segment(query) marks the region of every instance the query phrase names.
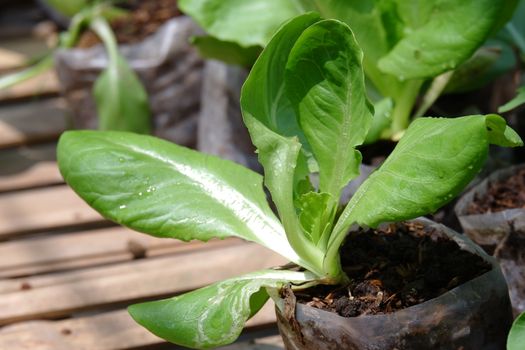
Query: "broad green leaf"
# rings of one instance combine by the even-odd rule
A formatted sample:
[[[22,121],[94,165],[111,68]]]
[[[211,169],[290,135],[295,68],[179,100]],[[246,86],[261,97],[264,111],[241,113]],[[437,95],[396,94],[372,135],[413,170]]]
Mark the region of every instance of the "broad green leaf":
[[[286,65],[291,50],[296,41],[305,29],[321,19],[317,14],[307,14],[293,19],[288,23],[274,36],[253,67],[242,89],[241,100],[241,106],[244,118],[250,116],[258,120],[272,131],[284,136],[298,136],[303,146],[307,143],[299,126],[295,112],[285,92],[285,83],[284,78]]]
[[[358,175],[358,168],[361,157],[355,146],[362,144],[372,120],[372,108],[366,98],[363,73],[361,65],[363,55],[349,27],[344,23],[334,20],[325,20],[311,26],[299,37],[290,54],[286,67],[285,78],[286,86],[285,91],[289,96],[299,117],[299,121],[319,165],[320,181],[320,191],[328,193],[335,199],[339,198],[340,191],[352,178]]]
[[[207,33],[223,41],[235,42],[242,46],[247,47],[256,45],[265,46],[281,24],[291,18],[313,9],[308,0],[184,0],[180,0],[178,4],[182,11],[192,17],[205,29]]]
[[[170,237],[186,241],[194,239],[206,241],[213,237],[223,238],[234,236],[257,242],[272,249],[296,263],[300,261],[287,242],[282,227],[268,205],[262,187],[262,177],[258,174],[232,162],[203,154],[154,137],[123,132],[70,131],[63,134],[58,145],[58,161],[60,170],[67,183],[90,205],[107,218],[138,231],[161,237]]]
[[[522,350],[525,346],[525,313],[522,313],[515,319],[512,326],[507,339],[507,350]]]
[[[156,335],[173,343],[191,348],[202,349],[212,348],[231,343],[237,339],[241,332],[246,321],[262,307],[269,297],[263,287],[274,288],[279,288],[287,283],[302,283],[310,281],[314,278],[307,272],[295,272],[283,270],[264,270],[220,282],[173,298],[133,305],[128,309],[132,317],[140,324]]]
[[[129,66],[123,57],[119,55],[116,61],[110,62],[108,66],[97,79],[95,83],[93,92],[97,107],[97,111],[99,118],[99,128],[102,130],[114,130],[129,131],[146,134],[151,132],[151,116],[147,93],[135,73]]]
[[[134,71],[129,66],[118,50],[115,38],[107,22],[101,18],[97,18],[91,23],[91,27],[103,41],[108,53],[108,66],[97,79],[94,85],[93,92],[97,107],[97,111],[99,118],[99,128],[102,130],[113,130],[128,131],[140,133],[150,133],[151,129],[151,123],[150,112],[147,93]]]
[[[363,66],[366,74],[384,97],[395,97],[400,89],[401,82],[393,75],[386,74],[378,69],[377,64],[378,60],[387,54],[391,49],[399,40],[401,36],[400,29],[400,21],[391,17],[396,15],[395,4],[391,2],[384,1],[380,2],[366,1],[328,0],[314,0],[321,14],[326,18],[333,18],[338,19],[350,25],[364,54]]]
[[[223,41],[211,36],[198,36],[191,39],[193,45],[197,47],[201,56],[220,60],[229,64],[234,64],[246,67],[251,67],[254,63],[262,49],[260,46],[252,46],[245,48],[234,42]]]
[[[243,87],[241,95],[241,105],[244,121],[250,133],[252,141],[257,148],[259,159],[265,170],[265,183],[271,194],[278,211],[289,241],[299,255],[305,257],[309,264],[308,268],[315,272],[320,273],[314,264],[322,265],[322,256],[304,235],[299,223],[294,206],[294,192],[300,179],[304,179],[308,172],[305,157],[300,153],[303,148],[299,138],[305,139],[299,128],[294,111],[284,91],[284,71],[288,56],[293,45],[302,32],[312,24],[318,21],[319,17],[313,14],[308,14],[293,19],[282,27],[262,53],[250,73]]]
[[[332,266],[336,265],[337,252],[350,226],[356,223],[360,225],[374,227],[383,222],[406,220],[433,212],[454,198],[472,179],[479,171],[487,155],[489,142],[508,145],[523,145],[517,134],[508,132],[506,128],[501,128],[504,119],[496,115],[482,116],[477,115],[458,118],[419,118],[412,123],[394,150],[381,167],[368,178],[360,187],[340,216],[330,239],[325,265]]]
[[[498,111],[500,113],[504,113],[516,108],[524,104],[525,104],[525,86],[521,86],[517,91],[517,95],[511,100],[499,108]]]
[[[404,24],[403,37],[389,53],[378,61],[379,67],[382,71],[407,79],[434,77],[444,72],[455,68],[470,57],[499,23],[500,17],[508,13],[509,5],[504,1],[482,0],[435,0],[431,1],[415,0],[397,0],[398,13]]]

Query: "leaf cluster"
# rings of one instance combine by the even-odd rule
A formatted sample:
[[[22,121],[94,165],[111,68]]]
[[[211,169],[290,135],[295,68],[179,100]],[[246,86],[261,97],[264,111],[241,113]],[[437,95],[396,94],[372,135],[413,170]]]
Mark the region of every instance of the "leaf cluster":
[[[477,51],[489,37],[495,33],[510,19],[518,0],[503,1],[481,0],[370,0],[358,1],[336,0],[181,0],[179,4],[182,10],[194,18],[208,33],[207,37],[196,39],[195,43],[204,55],[246,65],[256,48],[266,46],[273,34],[286,19],[315,10],[325,18],[338,19],[350,25],[364,54],[363,66],[367,80],[368,95],[376,107],[376,113],[366,143],[373,142],[379,138],[389,138],[398,139],[413,117],[421,117],[445,89],[449,92],[464,90],[493,78],[514,64],[507,50],[500,52],[500,46],[489,46]],[[417,98],[426,88],[426,92],[419,110],[413,111]],[[496,65],[496,60],[501,56],[506,59],[505,63]],[[471,81],[474,74],[477,81]]]
[[[487,156],[489,144],[514,147],[522,144],[520,137],[497,115],[477,115],[454,118],[419,118],[407,129],[396,148],[380,168],[365,181],[347,204],[340,206],[341,190],[359,174],[361,155],[358,149],[372,126],[374,111],[367,97],[363,67],[363,53],[349,25],[337,20],[324,20],[312,12],[291,19],[277,31],[257,60],[242,90],[241,101],[242,113],[265,173],[264,177],[239,165],[151,137],[119,132],[73,131],[62,135],[58,148],[58,163],[65,180],[85,201],[109,219],[147,234],[184,240],[237,237],[258,243],[284,256],[304,270],[270,269],[223,281],[195,291],[169,299],[135,305],[129,309],[135,320],[156,334],[172,342],[193,348],[208,348],[230,343],[240,334],[245,321],[261,308],[270,295],[277,296],[281,285],[292,282],[295,289],[318,284],[344,284],[347,279],[340,266],[339,249],[352,225],[374,227],[383,222],[405,220],[433,212],[456,196],[478,172]],[[264,182],[278,215],[273,212],[263,189]],[[318,182],[312,181],[314,174],[318,175]]]

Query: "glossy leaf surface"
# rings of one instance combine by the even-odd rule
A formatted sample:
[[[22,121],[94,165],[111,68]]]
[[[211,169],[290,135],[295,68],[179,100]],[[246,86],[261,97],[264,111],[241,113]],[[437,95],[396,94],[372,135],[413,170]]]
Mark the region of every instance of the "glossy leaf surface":
[[[340,21],[324,20],[311,26],[299,37],[290,54],[285,71],[286,91],[297,112],[301,127],[304,132],[319,166],[320,180],[320,190],[330,194],[334,199],[338,198],[341,190],[351,178],[357,176],[361,157],[354,147],[363,143],[372,119],[371,107],[366,98],[363,73],[361,65],[363,55],[355,40],[349,27]]]
[[[197,152],[153,137],[122,132],[71,131],[63,134],[58,145],[58,159],[60,170],[66,181],[85,201],[107,218],[136,230],[156,236],[176,238],[187,241],[194,239],[206,241],[213,237],[235,236],[260,243],[278,252],[293,261],[297,261],[295,254],[289,247],[281,225],[267,204],[262,187],[262,177],[258,174],[232,162]]]
[[[412,0],[397,0],[397,13],[403,24],[403,34],[402,38],[387,55],[379,60],[379,68],[385,72],[408,79],[432,77],[448,70],[453,69],[470,57],[474,52],[486,39],[499,23],[501,17],[508,14],[508,9],[514,8],[516,1],[470,0],[436,0],[432,1]]]
[[[479,171],[487,156],[489,143],[505,144],[509,146],[518,146],[524,144],[514,131],[506,126],[504,120],[496,115],[481,116],[480,115],[457,118],[419,118],[413,122],[396,147],[381,167],[370,176],[360,187],[340,216],[329,243],[328,264],[334,264],[334,259],[347,231],[352,224],[374,227],[383,222],[400,221],[413,218],[433,212],[454,198],[472,179]]]
[[[242,89],[241,104],[244,121],[250,133],[252,141],[257,148],[259,162],[263,165],[265,172],[265,183],[271,194],[286,232],[289,242],[300,255],[309,257],[311,271],[320,273],[319,268],[311,265],[317,261],[320,267],[322,261],[322,255],[305,237],[299,223],[294,205],[294,190],[299,179],[304,177],[308,174],[305,156],[301,152],[303,146],[299,140],[305,139],[298,125],[295,113],[285,91],[284,71],[288,56],[295,42],[302,32],[311,25],[319,20],[318,15],[303,15],[292,20],[281,28],[259,57]]]
[[[173,298],[134,305],[129,308],[129,312],[136,321],[158,336],[176,344],[192,348],[205,349],[228,344],[236,340],[243,328],[246,321],[264,305],[269,296],[262,287],[278,288],[287,283],[303,283],[312,279],[308,272],[296,272],[281,270],[264,270],[217,283]]]
[[[244,47],[257,45],[265,46],[282,23],[309,10],[311,6],[307,0],[184,0],[180,0],[178,4],[183,12],[191,16],[211,35],[221,40],[235,42]]]

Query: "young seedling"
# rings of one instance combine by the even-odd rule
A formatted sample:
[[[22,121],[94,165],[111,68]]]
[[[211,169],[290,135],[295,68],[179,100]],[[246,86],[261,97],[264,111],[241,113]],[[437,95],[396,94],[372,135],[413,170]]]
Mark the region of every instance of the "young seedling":
[[[442,92],[453,75],[453,71],[473,55],[476,50],[511,17],[517,1],[469,0],[431,0],[423,1],[401,0],[363,0],[359,1],[337,0],[180,0],[179,4],[182,10],[194,18],[211,36],[196,38],[194,42],[204,55],[244,64],[247,58],[253,57],[254,48],[266,45],[281,23],[287,19],[311,11],[318,11],[323,17],[341,20],[351,27],[364,53],[363,67],[368,81],[368,93],[376,108],[376,115],[365,142],[372,142],[381,137],[398,139],[414,117],[422,116]],[[413,111],[417,98],[424,89],[424,84],[429,79],[432,83],[418,111]]]
[[[32,66],[20,72],[0,77],[0,89],[3,89],[35,76],[51,68],[53,64],[53,55],[55,50],[72,48],[76,45],[83,30],[89,28],[101,39],[108,54],[108,64],[95,82],[93,92],[99,119],[99,130],[115,130],[130,131],[140,133],[150,133],[151,129],[150,113],[147,92],[137,76],[119,52],[115,37],[107,21],[116,17],[125,15],[124,11],[112,6],[112,1],[49,1],[49,5],[55,7],[61,13],[72,16],[71,23],[68,30],[62,33],[57,47],[51,52]]]
[[[322,20],[316,14],[306,14],[291,20],[278,31],[256,62],[243,88],[241,102],[243,115],[265,173],[264,182],[279,215],[272,213],[263,188],[263,178],[257,173],[228,161],[199,153],[156,138],[120,132],[74,131],[63,133],[58,146],[58,162],[65,180],[83,199],[107,218],[136,230],[160,237],[169,237],[183,240],[240,237],[260,244],[284,256],[305,270],[267,269],[217,283],[173,298],[130,306],[129,311],[135,320],[157,335],[174,343],[193,348],[210,348],[230,343],[238,337],[246,320],[257,312],[271,295],[278,295],[279,288],[291,282],[295,289],[318,284],[345,284],[348,279],[340,267],[339,249],[350,227],[355,224],[374,227],[383,222],[404,220],[433,212],[458,194],[480,169],[487,154],[489,144],[512,146],[522,145],[520,137],[497,115],[479,115],[456,118],[419,118],[409,128],[385,163],[366,180],[343,210],[339,211],[339,200],[343,187],[357,175],[361,157],[356,147],[362,144],[372,121],[373,110],[366,97],[362,61],[363,55],[349,27],[338,20]],[[309,180],[309,174],[319,172],[319,185],[314,188]]]

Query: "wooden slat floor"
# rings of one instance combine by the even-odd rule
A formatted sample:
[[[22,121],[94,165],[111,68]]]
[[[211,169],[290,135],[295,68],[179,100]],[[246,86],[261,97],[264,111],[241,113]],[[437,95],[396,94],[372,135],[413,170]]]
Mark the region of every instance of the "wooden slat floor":
[[[38,78],[22,87],[0,92],[0,349],[59,350],[178,349],[151,334],[134,322],[124,309],[131,303],[176,295],[222,279],[258,269],[285,263],[283,258],[259,246],[236,239],[216,240],[206,244],[199,242],[186,243],[151,237],[111,224],[90,208],[63,182],[56,165],[55,151],[57,138],[68,126],[68,112],[63,100],[59,97],[53,72]],[[222,349],[235,350],[282,350],[282,344],[276,334],[273,306],[270,302],[260,313],[250,320],[239,342]],[[14,53],[0,67],[5,71],[7,62],[16,68],[20,63]],[[0,61],[3,55],[10,55],[0,50]]]

